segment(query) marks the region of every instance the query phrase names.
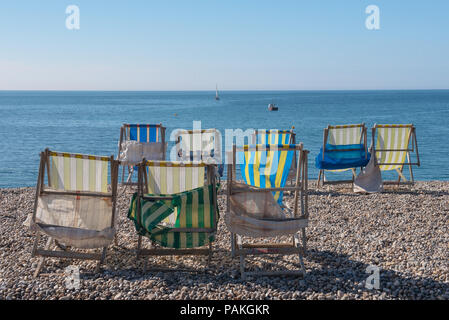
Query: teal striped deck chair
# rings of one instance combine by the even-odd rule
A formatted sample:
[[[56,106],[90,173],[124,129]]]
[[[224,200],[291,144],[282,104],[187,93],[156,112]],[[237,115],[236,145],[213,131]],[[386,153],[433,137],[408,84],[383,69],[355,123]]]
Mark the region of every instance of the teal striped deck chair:
[[[162,144],[161,151],[151,160],[165,160],[165,134],[166,128],[161,124],[123,124],[120,131],[120,136],[118,154],[117,160],[121,156],[127,142],[128,141],[135,141],[139,143],[152,145],[158,144]],[[124,165],[122,172],[122,184],[127,185],[134,185],[137,183],[132,181],[133,172],[137,171],[137,166],[129,165]],[[128,175],[125,181],[125,166],[128,170]],[[142,161],[144,159],[139,157],[138,162]]]
[[[420,166],[420,161],[416,136],[416,130],[413,124],[375,124],[372,130],[372,146],[376,155],[377,163],[381,171],[388,171],[395,170],[398,175],[397,181],[384,181],[383,184],[412,185],[414,181],[412,166]],[[403,172],[404,166],[409,166],[409,179],[407,179]],[[415,160],[411,158],[412,154],[415,154]]]
[[[329,125],[324,129],[323,140],[323,144],[316,159],[316,167],[319,169],[318,186],[322,185],[353,183],[356,173],[357,167],[365,167],[369,161],[370,157],[367,145],[367,130],[364,123],[359,124],[337,125]],[[341,180],[327,180],[326,173],[338,173],[350,170],[352,174],[351,179]]]
[[[256,150],[249,150],[251,146],[245,145],[243,151],[237,153],[238,160],[242,177],[245,183],[249,185],[261,188],[281,188],[285,186],[289,175],[291,166],[294,160],[296,152],[294,144],[259,144],[255,146]],[[282,206],[283,191],[276,191],[273,194],[276,201]]]
[[[139,164],[138,190],[133,196],[127,216],[134,222],[139,238],[137,250],[138,257],[149,255],[209,255],[208,263],[210,263],[212,252],[212,243],[215,239],[218,217],[217,194],[217,186],[215,182],[214,166],[203,163],[190,163],[159,161],[146,161]],[[142,236],[150,239],[153,244],[157,244],[158,248],[142,249]],[[205,180],[205,173],[207,167],[207,179]]]

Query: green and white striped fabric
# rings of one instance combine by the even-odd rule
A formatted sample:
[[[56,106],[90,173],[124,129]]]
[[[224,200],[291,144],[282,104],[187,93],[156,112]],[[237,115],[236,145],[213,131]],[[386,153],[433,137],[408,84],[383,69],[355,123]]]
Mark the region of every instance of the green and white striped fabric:
[[[378,150],[406,150],[408,149],[412,125],[376,125],[377,135],[376,148],[376,157],[379,164],[380,170],[385,171],[398,169],[402,168],[407,156],[407,151],[377,151]],[[382,165],[383,162],[387,165]]]
[[[215,228],[214,223],[214,198],[213,185],[209,185],[175,194],[171,200],[161,200],[153,201],[141,199],[141,212],[139,220],[136,210],[137,208],[137,193],[134,194],[131,203],[128,216],[134,223],[137,231],[140,235],[149,237],[153,241],[165,247],[178,249],[185,248],[194,248],[206,245],[214,240],[214,234],[203,232],[172,232],[171,228]],[[169,216],[174,216],[173,223],[164,223]]]
[[[50,187],[58,190],[73,191],[108,192],[108,170],[110,158],[106,157],[66,153],[49,151],[50,163],[51,163],[50,178]]]

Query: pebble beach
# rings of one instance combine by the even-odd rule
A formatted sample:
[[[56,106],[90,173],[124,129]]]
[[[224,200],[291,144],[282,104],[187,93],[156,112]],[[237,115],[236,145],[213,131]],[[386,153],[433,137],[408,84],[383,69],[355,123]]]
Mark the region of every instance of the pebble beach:
[[[31,256],[34,235],[22,224],[32,210],[35,188],[18,188],[0,189],[0,300],[33,299],[67,300],[72,299],[255,299],[365,299],[369,300],[388,299],[449,299],[449,182],[434,181],[418,182],[410,189],[402,188],[396,190],[388,188],[382,194],[355,194],[348,188],[338,187],[315,189],[316,181],[310,181],[309,208],[310,219],[307,231],[307,255],[304,260],[307,273],[306,278],[286,276],[250,278],[244,281],[240,280],[239,259],[230,257],[230,236],[223,219],[226,200],[223,186],[218,198],[221,215],[211,265],[207,269],[207,257],[157,257],[147,259],[148,271],[143,269],[144,259],[137,260],[134,251],[137,241],[137,236],[132,223],[127,217],[128,204],[133,191],[120,186],[118,204],[118,244],[113,244],[108,251],[106,262],[97,274],[95,270],[96,262],[47,258],[38,278],[32,278],[38,259]],[[283,256],[250,257],[246,259],[247,269],[298,268],[298,256]],[[72,265],[80,268],[80,288],[67,288],[65,268]],[[366,271],[371,266],[379,269],[379,289],[365,287],[365,280],[371,275]],[[161,272],[154,268],[170,268],[174,271]],[[286,195],[287,202],[294,198],[290,195]],[[197,271],[189,272],[184,269],[193,269]]]

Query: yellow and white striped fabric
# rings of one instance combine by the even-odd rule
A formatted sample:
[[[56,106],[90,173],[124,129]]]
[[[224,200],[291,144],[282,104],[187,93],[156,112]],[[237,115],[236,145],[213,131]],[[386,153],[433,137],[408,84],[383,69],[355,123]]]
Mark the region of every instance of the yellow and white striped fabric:
[[[153,194],[172,194],[181,192],[204,186],[205,167],[205,163],[193,164],[184,164],[175,162],[157,161],[147,161],[148,193]]]
[[[376,146],[376,150],[380,150],[384,149],[391,150],[406,150],[408,149],[412,125],[376,125],[377,137]],[[381,171],[393,170],[402,168],[407,156],[407,151],[376,151],[376,157]],[[380,165],[383,163],[389,163],[386,165]]]
[[[50,151],[49,154],[51,166],[49,186],[57,190],[74,191],[108,192],[108,170],[110,158],[96,156],[55,152]]]
[[[272,129],[268,130],[258,130],[255,134],[255,141],[252,142],[255,144],[291,144],[294,142],[290,139],[292,138],[292,134],[293,132],[289,130],[283,130]]]
[[[328,143],[334,145],[340,145],[359,144],[361,143],[362,131],[363,124],[355,124],[353,125],[345,125],[329,126],[328,137]]]

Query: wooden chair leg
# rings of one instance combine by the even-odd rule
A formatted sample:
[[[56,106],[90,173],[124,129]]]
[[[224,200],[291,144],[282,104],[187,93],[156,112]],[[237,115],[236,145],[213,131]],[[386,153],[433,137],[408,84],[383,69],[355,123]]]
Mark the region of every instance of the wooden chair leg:
[[[212,245],[210,241],[209,243],[209,253],[207,263],[207,267],[210,268],[212,257]]]
[[[235,256],[235,250],[236,240],[235,240],[236,238],[234,233],[231,233],[231,257],[234,258]]]
[[[104,247],[102,250],[102,254],[100,259],[97,264],[95,272],[98,273],[100,270],[102,264],[104,264],[106,258],[107,248],[108,247]]]
[[[39,259],[39,261],[34,274],[34,278],[36,278],[40,272],[43,266],[45,259],[45,257],[41,256]],[[51,244],[53,240],[53,238],[49,237],[45,246],[45,250],[49,250],[51,246]]]

